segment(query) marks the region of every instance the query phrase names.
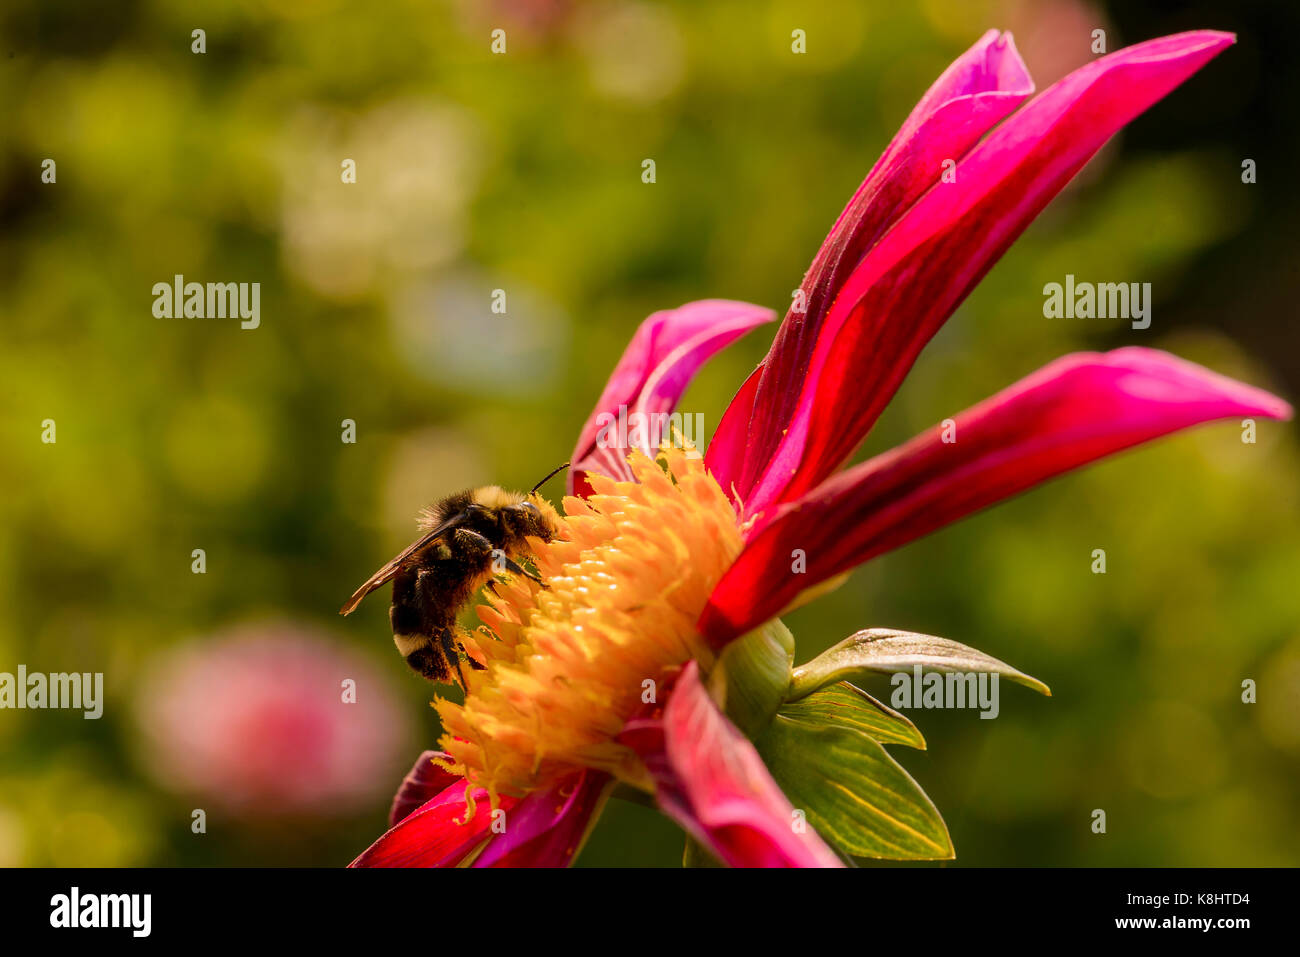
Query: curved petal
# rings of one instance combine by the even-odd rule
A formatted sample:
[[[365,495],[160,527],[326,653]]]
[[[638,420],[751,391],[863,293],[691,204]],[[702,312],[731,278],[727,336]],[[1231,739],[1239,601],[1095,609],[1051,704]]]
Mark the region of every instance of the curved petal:
[[[608,794],[612,780],[609,775],[585,770],[555,788],[527,796],[507,815],[505,831],[494,838],[473,863],[473,867],[566,867],[576,857]]]
[[[394,798],[390,811],[389,826],[395,825],[460,779],[459,776],[432,762],[438,758],[446,759],[450,756],[443,752],[429,750],[422,753],[402,782]]]
[[[836,470],[856,449],[896,390],[924,345],[1021,232],[1115,132],[1174,89],[1235,40],[1231,34],[1201,30],[1153,40],[1096,60],[1062,79],[999,126],[954,167],[954,180],[931,189],[874,247],[843,284],[819,330],[812,356],[798,381],[786,386],[800,390],[792,416],[775,427],[749,431],[757,450],[754,466],[763,470],[745,499],[750,514],[799,497]]]
[[[1089,353],[1066,356],[956,417],[949,431],[937,426],[903,445],[833,477],[797,501],[785,505],[753,529],[742,553],[717,585],[700,620],[701,631],[719,645],[776,615],[803,591],[865,561],[1064,472],[1123,449],[1202,422],[1237,416],[1290,417],[1291,407],[1274,396],[1157,350],[1127,348],[1104,354]],[[789,573],[792,550],[803,549],[807,574]]]
[[[696,662],[687,663],[670,693],[661,718],[630,721],[620,740],[637,751],[656,782],[656,798],[664,811],[728,865],[746,867],[841,867],[841,861],[819,837],[799,819],[751,744],[718,709],[700,681]]]
[[[492,815],[488,806],[486,789],[476,789],[472,796],[477,807],[473,817],[466,820],[469,808],[466,796],[469,784],[461,778],[394,826],[351,863],[349,867],[447,867],[459,865],[490,833]],[[508,811],[517,803],[514,798],[500,797],[498,806]]]
[[[742,471],[710,461],[710,468],[727,479],[726,489],[734,480],[742,499],[755,484],[787,423],[793,418],[799,393],[823,323],[837,292],[868,250],[940,179],[944,161],[960,159],[991,128],[1033,93],[1034,85],[1009,35],[991,29],[949,67],[924,95],[835,222],[801,284],[802,300],[792,305],[762,366],[752,417],[722,425],[717,434],[725,446],[754,447]]]
[[[653,457],[658,449],[649,447],[654,438],[635,428],[634,412],[650,416],[670,413],[698,369],[713,355],[758,325],[775,320],[773,311],[748,303],[726,300],[703,300],[652,314],[638,328],[582,430],[571,459],[568,493],[586,494],[585,471],[595,471],[622,480],[633,480],[625,459],[635,447]],[[636,432],[641,432],[644,440],[638,441]]]

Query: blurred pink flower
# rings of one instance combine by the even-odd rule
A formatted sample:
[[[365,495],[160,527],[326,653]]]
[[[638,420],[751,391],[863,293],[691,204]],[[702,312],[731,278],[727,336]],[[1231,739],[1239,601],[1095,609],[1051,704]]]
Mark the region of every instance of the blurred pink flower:
[[[1040,86],[1052,83],[1097,58],[1099,54],[1093,49],[1099,39],[1093,31],[1101,30],[1105,36],[1103,54],[1120,47],[1119,37],[1105,11],[1088,0],[1035,0],[1027,3],[1022,0],[1000,0],[1007,32],[1017,37],[1017,44],[1029,73]]]
[[[171,790],[190,794],[244,817],[274,814],[340,815],[370,803],[398,766],[410,734],[404,710],[396,705],[390,684],[359,657],[321,633],[294,624],[272,623],[238,628],[163,655],[140,686],[137,708],[149,768]]]

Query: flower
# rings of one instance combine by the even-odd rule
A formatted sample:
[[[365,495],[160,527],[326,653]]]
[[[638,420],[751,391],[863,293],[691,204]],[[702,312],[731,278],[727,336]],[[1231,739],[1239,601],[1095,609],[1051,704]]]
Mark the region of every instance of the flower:
[[[373,777],[391,772],[409,738],[409,724],[395,700],[390,684],[365,661],[313,630],[290,622],[242,626],[165,654],[142,683],[137,710],[149,766],[164,786],[194,795],[244,818],[279,815],[330,817],[365,807],[374,797]]]
[[[983,654],[945,639],[877,629],[861,632],[797,669],[781,612],[833,586],[860,563],[1082,464],[1183,428],[1222,417],[1289,417],[1286,402],[1164,353],[1140,348],[1067,356],[898,448],[841,472],[931,336],[1031,220],[1115,132],[1234,41],[1230,34],[1201,30],[1139,44],[1081,67],[1017,111],[1034,88],[1009,36],[991,30],[945,72],[920,102],[832,227],[766,357],[728,407],[706,455],[659,444],[661,424],[702,362],[773,315],[760,307],[717,299],[651,315],[637,331],[578,439],[559,540],[536,544],[536,565],[546,585],[511,579],[486,600],[477,648],[487,666],[469,675],[465,703],[436,702],[445,727],[441,751],[423,754],[393,805],[392,829],[356,860],[356,865],[565,864],[572,860],[607,796],[616,786],[645,792],[703,848],[729,865],[834,866],[845,856],[951,857],[951,843],[938,812],[881,745],[924,746],[915,726],[846,681],[862,673],[923,666],[996,672],[1046,692],[1046,686]],[[657,426],[621,429],[637,413]],[[790,556],[802,555],[807,567],[792,575]]]

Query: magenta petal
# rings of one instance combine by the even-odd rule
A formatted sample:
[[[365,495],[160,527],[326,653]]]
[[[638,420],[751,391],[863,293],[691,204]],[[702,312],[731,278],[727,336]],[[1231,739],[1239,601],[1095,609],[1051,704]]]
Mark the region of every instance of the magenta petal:
[[[714,590],[699,623],[700,630],[720,645],[781,612],[802,590],[1061,473],[1123,449],[1212,419],[1247,417],[1288,418],[1291,407],[1274,396],[1157,350],[1127,348],[1104,354],[1075,354],[1058,360],[955,418],[954,441],[945,444],[941,426],[832,478],[797,501],[783,505],[753,531],[744,549]],[[790,574],[790,554],[802,548],[807,560],[806,574]]]
[[[735,483],[740,481],[745,464],[751,453],[748,441],[747,430],[763,368],[761,365],[747,378],[726,409],[705,455],[705,466],[710,473],[726,493],[740,495]]]
[[[607,794],[612,779],[607,774],[584,770],[555,788],[527,796],[505,817],[505,831],[496,836],[474,862],[473,867],[564,867],[570,864],[580,848]]]
[[[397,823],[348,866],[353,867],[450,867],[460,863],[489,835],[492,817],[485,789],[476,789],[473,794],[477,809],[474,816],[466,820],[469,810],[466,798],[467,782],[459,778],[443,791]],[[498,805],[508,811],[515,805],[515,799],[502,797]]]
[[[733,477],[742,498],[754,484],[794,413],[803,380],[825,318],[840,287],[872,246],[940,179],[945,161],[961,159],[987,131],[1032,94],[1034,86],[1010,35],[991,30],[950,66],[919,102],[836,221],[800,285],[804,298],[802,312],[793,304],[763,364],[753,416],[720,425],[714,442],[755,447],[746,468]],[[712,464],[716,474],[733,479],[730,469]]]
[[[395,825],[424,804],[443,792],[461,777],[432,762],[436,758],[450,758],[445,752],[425,751],[417,759],[411,771],[406,775],[394,797],[390,812],[389,825]]]
[[[1229,34],[1202,30],[1149,41],[1099,59],[1065,77],[999,126],[954,167],[955,182],[941,183],[923,197],[871,250],[841,287],[819,331],[812,357],[799,380],[786,385],[800,391],[794,414],[777,429],[749,431],[752,439],[778,435],[776,449],[761,448],[754,461],[764,472],[746,502],[751,513],[798,497],[836,470],[853,452],[886,406],[926,342],[1031,221],[1115,132],[1187,79],[1235,39]]]
[[[795,828],[795,811],[772,778],[754,747],[715,706],[699,679],[697,664],[687,663],[670,694],[661,720],[643,719],[630,722],[621,739],[639,753],[657,783],[656,797],[663,810],[728,865],[742,867],[839,867],[842,863],[810,827]]]
[[[568,481],[569,493],[586,488],[583,473],[593,471],[626,480],[633,478],[625,460],[632,450],[621,439],[635,437],[620,435],[617,425],[622,408],[625,422],[635,412],[650,415],[670,413],[696,372],[712,355],[757,326],[775,319],[773,311],[747,303],[725,300],[703,300],[652,314],[641,324],[618,363],[604,391],[583,428],[574,451]],[[648,443],[641,445],[641,451],[654,454]]]

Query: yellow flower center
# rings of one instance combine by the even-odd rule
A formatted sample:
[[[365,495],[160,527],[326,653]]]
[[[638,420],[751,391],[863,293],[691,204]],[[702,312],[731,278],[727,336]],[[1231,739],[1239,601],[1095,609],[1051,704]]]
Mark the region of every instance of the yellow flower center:
[[[659,695],[658,683],[670,669],[694,658],[706,672],[715,657],[694,626],[712,589],[742,548],[735,512],[699,457],[668,448],[660,456],[668,471],[638,452],[630,460],[636,483],[589,475],[595,493],[586,499],[565,497],[560,540],[534,543],[535,565],[548,586],[544,589],[522,578],[500,585],[477,610],[484,626],[475,637],[485,670],[466,670],[468,685],[464,705],[441,699],[434,702],[446,730],[440,745],[451,756],[449,768],[490,793],[519,795],[550,786],[579,768],[596,768],[637,784],[646,784],[646,774],[635,754],[615,740],[628,718]]]

